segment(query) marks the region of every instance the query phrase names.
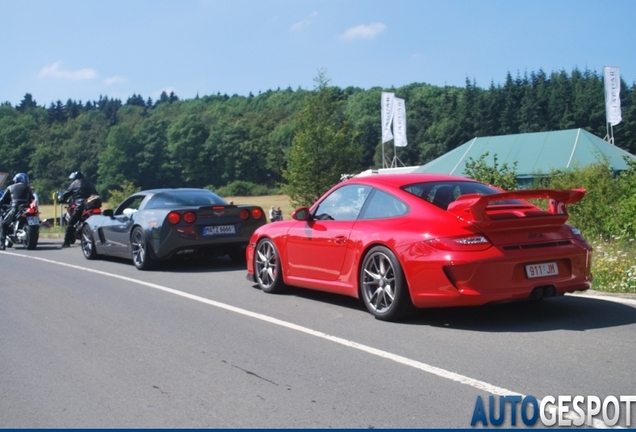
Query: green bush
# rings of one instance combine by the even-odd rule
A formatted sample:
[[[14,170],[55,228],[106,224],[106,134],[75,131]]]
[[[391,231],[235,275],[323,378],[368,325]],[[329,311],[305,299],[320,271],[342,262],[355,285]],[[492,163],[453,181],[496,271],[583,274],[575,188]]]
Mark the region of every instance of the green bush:
[[[477,160],[469,157],[465,165],[464,174],[465,175],[483,183],[495,186],[507,191],[518,189],[516,168],[518,163],[515,161],[511,169],[506,162],[500,166],[498,164],[498,158],[496,154],[493,155],[493,166],[488,166],[485,160],[490,153],[487,152],[479,156]]]
[[[209,186],[205,188],[212,190],[219,195],[224,197],[227,196],[259,196],[268,195],[270,191],[266,185],[256,184],[246,181],[238,180],[232,182],[225,186],[215,189]]]
[[[601,160],[596,163],[582,168],[578,167],[568,171],[561,170],[552,172],[545,178],[540,181],[539,186],[543,187],[559,189],[582,188],[586,189],[586,195],[581,202],[568,206],[571,223],[576,226],[589,238],[598,238],[605,241],[621,237],[636,237],[636,166],[630,162],[629,169],[617,175],[613,171],[606,160]]]

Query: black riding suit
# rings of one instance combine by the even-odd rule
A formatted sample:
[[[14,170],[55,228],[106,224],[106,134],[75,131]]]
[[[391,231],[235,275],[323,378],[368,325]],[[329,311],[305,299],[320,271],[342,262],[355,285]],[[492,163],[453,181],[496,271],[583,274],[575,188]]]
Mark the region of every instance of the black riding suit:
[[[61,198],[62,202],[73,201],[76,205],[76,207],[68,222],[66,229],[64,243],[71,243],[75,235],[74,226],[80,219],[85,208],[86,200],[92,195],[97,195],[97,191],[93,184],[89,182],[86,178],[83,178],[74,180],[63,194]]]
[[[5,237],[9,230],[11,224],[14,220],[16,214],[21,206],[27,207],[34,199],[33,193],[29,185],[25,183],[17,183],[8,187],[7,189],[0,199],[0,208],[3,210],[8,207],[8,211],[2,221],[0,232],[0,244],[4,245],[5,241]]]

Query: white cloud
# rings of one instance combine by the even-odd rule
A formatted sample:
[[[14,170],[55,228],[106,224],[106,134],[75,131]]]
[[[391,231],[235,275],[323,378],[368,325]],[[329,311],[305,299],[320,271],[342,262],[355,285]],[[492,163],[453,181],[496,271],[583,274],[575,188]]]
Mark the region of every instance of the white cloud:
[[[359,25],[348,29],[339,37],[344,40],[365,39],[373,39],[377,35],[382,32],[386,30],[386,25],[382,23],[375,23],[368,25]]]
[[[127,82],[128,80],[127,78],[119,75],[115,75],[115,76],[110,77],[103,80],[103,83],[107,85],[117,84]]]
[[[292,25],[290,28],[291,31],[300,31],[307,27],[311,22],[310,20],[305,20],[300,22],[299,22]]]
[[[295,32],[300,31],[307,27],[312,23],[313,19],[314,18],[318,16],[318,12],[312,12],[307,19],[294,24],[290,27],[290,30]]]
[[[46,78],[63,79],[75,81],[82,80],[90,80],[95,79],[98,75],[96,70],[87,68],[74,71],[61,68],[61,61],[46,66],[39,72],[38,76],[42,78]]]

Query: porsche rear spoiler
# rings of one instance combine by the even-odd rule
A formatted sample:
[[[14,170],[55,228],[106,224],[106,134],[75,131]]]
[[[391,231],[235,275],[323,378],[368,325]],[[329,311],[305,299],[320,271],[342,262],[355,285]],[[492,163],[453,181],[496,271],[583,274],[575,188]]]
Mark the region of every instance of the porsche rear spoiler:
[[[527,189],[489,195],[469,194],[460,196],[448,206],[447,211],[459,217],[463,220],[480,228],[510,229],[525,226],[559,226],[564,224],[568,218],[566,204],[572,204],[580,201],[586,193],[585,189],[560,190],[552,189]],[[549,199],[549,207],[547,211],[530,207],[530,203],[521,204],[497,203],[503,201],[519,199],[523,200],[532,199],[545,199]]]

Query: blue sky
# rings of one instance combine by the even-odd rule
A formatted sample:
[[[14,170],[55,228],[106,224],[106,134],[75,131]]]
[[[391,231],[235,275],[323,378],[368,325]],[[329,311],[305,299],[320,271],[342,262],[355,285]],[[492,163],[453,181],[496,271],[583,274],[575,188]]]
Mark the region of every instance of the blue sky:
[[[577,69],[601,72],[604,65],[619,66],[621,78],[631,85],[636,81],[636,0],[593,1],[587,0],[151,0],[0,0],[0,101],[16,105],[30,92],[40,106],[59,100],[94,101],[101,95],[125,100],[134,93],[155,100],[164,90],[184,99],[216,93],[246,95],[279,88],[312,89],[319,69],[325,69],[331,84],[341,87],[397,87],[416,82],[437,85],[464,86],[466,77],[483,87],[504,82],[507,72],[514,76],[542,69],[546,72]]]

